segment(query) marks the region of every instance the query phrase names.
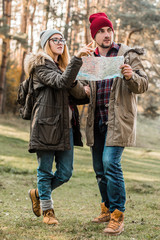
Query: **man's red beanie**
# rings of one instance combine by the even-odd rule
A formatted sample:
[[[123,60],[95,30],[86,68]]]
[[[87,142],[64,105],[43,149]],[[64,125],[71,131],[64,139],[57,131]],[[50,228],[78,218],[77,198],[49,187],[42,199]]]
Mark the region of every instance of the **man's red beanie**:
[[[106,27],[106,26],[111,28],[113,31],[114,32],[113,26],[111,21],[110,21],[105,13],[94,13],[96,14],[92,14],[89,18],[90,23],[91,23],[90,27],[92,38],[94,39],[95,36],[99,29],[103,28],[101,27]]]

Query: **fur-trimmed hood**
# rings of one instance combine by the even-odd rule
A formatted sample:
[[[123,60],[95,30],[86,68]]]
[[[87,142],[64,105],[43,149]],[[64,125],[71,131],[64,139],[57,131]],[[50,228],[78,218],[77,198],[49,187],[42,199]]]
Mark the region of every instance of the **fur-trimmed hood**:
[[[136,48],[132,48],[127,51],[124,55],[124,56],[130,52],[134,52],[139,55],[145,55],[146,52],[144,48],[138,47],[134,47]]]
[[[119,50],[118,55],[124,55],[124,57],[129,53],[131,53],[129,52],[135,53],[139,55],[144,55],[145,53],[145,49],[141,47],[130,47],[124,44],[118,44],[120,45],[120,49]]]
[[[41,51],[36,54],[32,53],[26,55],[24,62],[24,69],[26,74],[29,75],[33,68],[35,68],[37,66],[41,65],[45,65],[45,61],[46,59],[51,61],[54,62],[52,58],[48,55],[45,53]]]

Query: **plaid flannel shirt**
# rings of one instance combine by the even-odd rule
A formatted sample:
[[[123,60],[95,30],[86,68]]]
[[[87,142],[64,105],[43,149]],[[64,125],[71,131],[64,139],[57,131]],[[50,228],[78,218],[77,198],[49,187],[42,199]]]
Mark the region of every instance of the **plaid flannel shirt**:
[[[101,118],[102,124],[107,122],[108,120],[108,110],[110,94],[111,89],[113,81],[113,79],[104,79],[106,80],[98,81],[96,82],[97,86],[97,96],[96,106],[95,119],[96,123],[97,121],[98,123]],[[119,49],[120,46],[116,44],[113,42],[106,56],[107,57],[113,57],[117,56]],[[94,53],[94,54],[96,57],[100,57],[99,51],[97,47]]]

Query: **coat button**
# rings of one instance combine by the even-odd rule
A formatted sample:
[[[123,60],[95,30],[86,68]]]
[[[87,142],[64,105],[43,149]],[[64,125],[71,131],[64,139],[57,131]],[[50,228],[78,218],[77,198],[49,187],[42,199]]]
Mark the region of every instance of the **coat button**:
[[[109,107],[109,103],[104,105],[106,106],[104,107]]]
[[[125,61],[126,64],[130,63],[129,62],[129,58],[126,58]]]

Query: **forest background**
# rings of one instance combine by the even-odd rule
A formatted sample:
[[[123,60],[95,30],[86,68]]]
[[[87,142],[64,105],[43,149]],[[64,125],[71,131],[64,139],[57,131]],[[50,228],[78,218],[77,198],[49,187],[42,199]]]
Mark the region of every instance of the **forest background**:
[[[18,108],[16,100],[19,83],[23,81],[26,77],[24,71],[24,58],[28,52],[36,52],[40,50],[39,39],[39,35],[42,30],[49,28],[56,28],[64,33],[71,56],[75,54],[81,46],[87,44],[92,40],[90,35],[89,22],[88,17],[92,14],[98,12],[105,12],[113,23],[115,34],[115,42],[123,43],[131,46],[140,46],[145,48],[146,52],[143,61],[145,68],[149,78],[149,90],[144,94],[138,96],[138,121],[144,128],[148,129],[148,125],[153,127],[150,131],[146,131],[149,135],[144,138],[150,140],[150,134],[159,136],[160,129],[160,75],[160,0],[121,0],[117,2],[116,0],[44,0],[1,0],[0,5],[0,114],[4,114],[10,112],[18,116]],[[84,127],[87,113],[87,105],[79,107],[80,113],[80,117],[82,128]],[[148,140],[146,144],[143,141],[143,146],[148,146]],[[142,145],[141,139],[138,145]],[[138,134],[142,135],[139,129]],[[150,142],[153,142],[153,138]]]
[[[39,35],[42,30],[49,28],[56,28],[63,32],[67,42],[72,57],[80,47],[91,41],[88,17],[93,13],[105,12],[113,23],[115,31],[115,42],[125,43],[130,46],[140,46],[145,48],[146,54],[142,60],[149,78],[149,88],[147,92],[138,96],[137,144],[140,148],[126,148],[122,165],[126,186],[127,197],[125,219],[125,232],[117,239],[128,240],[158,240],[160,235],[160,224],[159,220],[160,212],[160,149],[160,57],[160,0],[43,0],[0,0],[0,210],[0,239],[7,240],[26,240],[30,239],[41,240],[85,240],[90,239],[97,240],[110,239],[103,235],[104,225],[93,225],[90,220],[98,215],[100,199],[98,188],[93,170],[89,147],[75,148],[75,160],[73,178],[61,188],[58,188],[54,194],[54,202],[57,216],[61,224],[56,228],[46,226],[42,222],[42,218],[36,218],[32,213],[30,200],[27,194],[29,188],[36,188],[36,155],[27,153],[29,134],[29,121],[20,120],[16,99],[19,84],[27,77],[24,73],[24,58],[28,52],[36,52],[40,50]],[[82,131],[84,129],[88,105],[79,106]]]

